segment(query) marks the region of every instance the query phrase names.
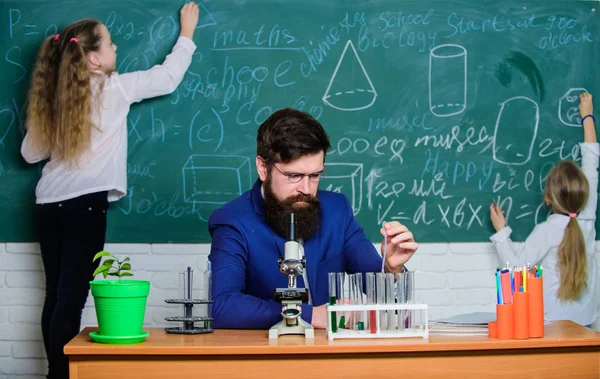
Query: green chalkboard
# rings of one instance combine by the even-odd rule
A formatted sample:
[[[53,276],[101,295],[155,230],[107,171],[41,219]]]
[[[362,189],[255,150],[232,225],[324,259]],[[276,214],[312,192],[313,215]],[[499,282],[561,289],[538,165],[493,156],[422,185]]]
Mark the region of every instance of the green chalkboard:
[[[553,163],[561,159],[580,159],[577,143],[583,136],[578,123],[577,96],[584,88],[600,98],[599,65],[600,10],[598,1],[483,1],[479,0],[407,1],[322,1],[226,0],[201,2],[201,17],[194,39],[198,47],[189,70],[176,93],[133,106],[129,115],[128,195],[109,209],[108,242],[210,242],[206,223],[212,211],[250,188],[256,178],[255,143],[257,127],[273,110],[290,106],[310,112],[323,123],[334,145],[327,157],[327,175],[319,187],[348,195],[359,220],[372,240],[379,241],[378,226],[384,220],[400,220],[411,228],[419,242],[487,241],[492,230],[487,209],[492,199],[504,205],[516,239],[523,239],[549,212],[541,204],[544,177]],[[34,241],[33,217],[34,191],[42,165],[27,165],[20,156],[24,102],[35,54],[42,39],[78,18],[91,17],[104,21],[118,47],[118,72],[141,71],[161,62],[178,36],[178,7],[184,2],[113,0],[101,1],[4,1],[0,18],[3,61],[0,71],[0,241]]]

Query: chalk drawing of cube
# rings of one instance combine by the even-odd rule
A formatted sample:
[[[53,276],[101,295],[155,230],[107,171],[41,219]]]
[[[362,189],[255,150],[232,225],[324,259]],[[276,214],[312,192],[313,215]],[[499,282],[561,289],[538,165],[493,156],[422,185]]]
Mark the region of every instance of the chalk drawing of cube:
[[[354,215],[358,214],[361,208],[362,202],[363,165],[364,164],[348,163],[326,163],[326,174],[322,179],[319,188],[323,190],[327,190],[345,194],[350,199]]]
[[[249,158],[241,156],[225,155],[203,155],[199,154],[190,156],[183,167],[183,184],[184,200],[186,203],[203,204],[223,204],[239,196],[244,192],[250,189],[252,185],[251,178],[251,167]]]

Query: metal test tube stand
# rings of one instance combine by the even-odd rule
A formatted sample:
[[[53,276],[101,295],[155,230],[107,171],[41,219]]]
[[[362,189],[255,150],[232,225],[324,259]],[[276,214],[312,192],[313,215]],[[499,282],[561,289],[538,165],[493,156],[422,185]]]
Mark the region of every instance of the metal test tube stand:
[[[191,267],[187,267],[187,272],[183,274],[183,298],[179,299],[166,299],[165,302],[168,303],[184,304],[184,317],[165,317],[165,321],[174,321],[183,322],[183,326],[165,328],[166,333],[179,334],[201,334],[214,332],[211,325],[210,305],[213,301],[202,299],[196,299],[192,298],[193,274]],[[193,316],[193,306],[197,304],[207,304],[207,317],[197,316]],[[210,285],[210,279],[211,271],[208,269],[206,273],[207,285],[206,289],[210,297],[211,290]],[[193,325],[197,322],[200,322],[204,325],[200,327]]]
[[[276,301],[281,301],[282,305],[282,321],[271,327],[269,331],[269,338],[277,338],[282,335],[289,334],[300,334],[305,336],[305,338],[314,338],[314,328],[308,323],[301,318],[301,306],[303,302],[308,300],[308,293],[305,288],[296,288],[296,277],[303,274],[305,263],[305,258],[300,259],[299,254],[299,245],[296,239],[296,229],[295,214],[291,212],[290,219],[289,236],[284,248],[284,259],[279,258],[279,262],[280,272],[288,276],[288,288],[276,288],[274,296]]]

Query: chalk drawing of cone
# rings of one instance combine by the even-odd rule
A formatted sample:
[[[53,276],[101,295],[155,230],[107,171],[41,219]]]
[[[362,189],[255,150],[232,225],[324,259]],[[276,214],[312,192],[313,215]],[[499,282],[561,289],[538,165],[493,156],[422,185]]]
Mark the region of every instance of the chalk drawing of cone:
[[[531,158],[532,152],[536,137],[539,124],[539,107],[537,103],[529,98],[521,96],[517,96],[504,101],[501,105],[496,122],[494,134],[493,151],[493,156],[494,160],[500,163],[508,165],[522,165],[528,162]]]
[[[429,100],[430,110],[435,116],[442,117],[446,117],[462,113],[466,108],[467,84],[467,51],[463,46],[452,44],[447,44],[438,46],[431,50],[429,57]]]
[[[375,101],[377,97],[377,93],[366,70],[361,61],[355,48],[349,39],[345,46],[322,99],[326,105],[338,110],[347,111],[354,111],[369,108]]]
[[[575,127],[582,127],[580,114],[579,107],[579,95],[583,92],[587,92],[586,88],[571,88],[561,97],[559,101],[558,112],[558,117],[561,122],[565,125]]]

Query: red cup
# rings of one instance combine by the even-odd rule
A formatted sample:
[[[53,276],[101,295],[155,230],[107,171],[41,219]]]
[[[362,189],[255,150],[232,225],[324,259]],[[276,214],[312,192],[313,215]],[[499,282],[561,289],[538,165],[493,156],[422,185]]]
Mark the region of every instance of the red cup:
[[[527,278],[527,291],[529,294],[529,305],[528,309],[529,313],[529,337],[544,337],[544,315],[543,280],[542,276],[537,278]]]
[[[491,338],[497,338],[497,322],[488,322],[488,336]]]
[[[514,336],[514,317],[513,304],[496,304],[497,318],[497,329],[498,339],[512,339]]]
[[[513,298],[514,302],[513,306],[514,332],[514,339],[529,339],[529,292],[515,292]]]

